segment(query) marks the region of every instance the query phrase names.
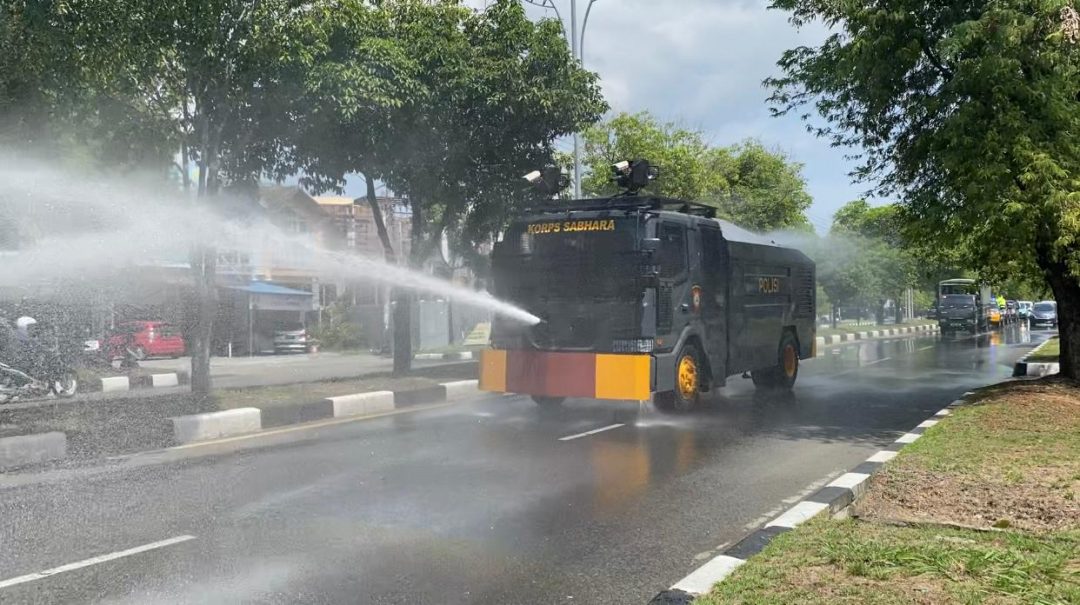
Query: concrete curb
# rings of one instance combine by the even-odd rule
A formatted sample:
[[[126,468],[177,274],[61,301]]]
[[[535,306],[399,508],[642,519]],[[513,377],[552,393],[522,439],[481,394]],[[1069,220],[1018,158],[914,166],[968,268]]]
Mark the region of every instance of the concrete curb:
[[[419,353],[414,355],[414,360],[471,360],[476,358],[473,351],[463,351],[459,352],[435,353]]]
[[[1031,376],[1040,377],[1060,373],[1060,364],[1057,362],[1027,362],[1028,358],[1033,355],[1048,344],[1050,341],[1049,339],[1026,354],[1014,365],[1013,377],[1020,377]]]
[[[95,382],[91,381],[88,386],[88,392],[117,392],[141,389],[164,388],[174,387],[189,384],[189,375],[185,372],[169,372],[144,375],[139,375],[131,377],[126,376],[104,377]]]
[[[932,333],[939,332],[939,327],[935,325],[921,325],[892,329],[888,329],[858,332],[839,335],[832,335],[827,337],[821,336],[814,338],[819,357],[823,353],[824,349],[829,346],[854,342],[888,337],[900,334]]]
[[[173,417],[168,420],[172,423],[174,441],[181,445],[208,440],[256,432],[262,429],[262,413],[260,409],[251,407]]]
[[[478,379],[453,381],[423,388],[399,391],[375,391],[349,394],[311,401],[263,408],[244,408],[169,418],[173,428],[174,440],[178,445],[255,432],[265,429],[293,425],[334,418],[359,417],[387,412],[415,406],[450,401],[478,394]]]
[[[35,434],[0,438],[0,467],[4,469],[49,461],[64,458],[67,453],[67,441],[66,434],[62,432],[50,432]]]
[[[894,441],[890,446],[876,453],[860,464],[788,509],[675,584],[669,589],[659,592],[649,603],[655,605],[678,603],[690,603],[698,595],[708,593],[714,584],[722,581],[751,557],[764,549],[775,536],[790,530],[821,514],[827,514],[834,518],[843,518],[849,515],[851,505],[866,492],[869,480],[885,463],[893,458],[907,445],[919,439],[924,432],[952,413],[952,409],[967,402],[962,398],[953,402]],[[972,395],[969,391],[964,397]]]

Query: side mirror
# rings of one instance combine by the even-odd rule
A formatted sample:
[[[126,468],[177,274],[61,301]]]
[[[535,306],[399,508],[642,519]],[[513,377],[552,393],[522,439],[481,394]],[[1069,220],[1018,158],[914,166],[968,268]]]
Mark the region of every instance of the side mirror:
[[[660,238],[645,238],[641,240],[641,250],[648,253],[652,254],[659,250],[661,242]]]

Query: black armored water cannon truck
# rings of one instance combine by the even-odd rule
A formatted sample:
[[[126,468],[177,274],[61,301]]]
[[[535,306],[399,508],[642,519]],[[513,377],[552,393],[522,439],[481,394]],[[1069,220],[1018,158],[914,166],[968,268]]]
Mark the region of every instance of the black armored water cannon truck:
[[[654,397],[657,408],[681,412],[695,407],[702,393],[724,385],[727,377],[748,373],[758,388],[791,389],[798,375],[799,361],[815,355],[816,288],[814,263],[804,254],[715,217],[715,208],[680,200],[647,195],[642,190],[659,172],[641,159],[614,165],[615,180],[625,191],[614,197],[555,202],[529,211],[511,224],[492,254],[493,293],[542,319],[532,327],[496,318],[492,327],[491,348],[481,353],[480,389],[530,395],[539,405],[556,405],[568,397],[644,401]],[[536,172],[526,177],[551,192],[557,191],[558,175]]]

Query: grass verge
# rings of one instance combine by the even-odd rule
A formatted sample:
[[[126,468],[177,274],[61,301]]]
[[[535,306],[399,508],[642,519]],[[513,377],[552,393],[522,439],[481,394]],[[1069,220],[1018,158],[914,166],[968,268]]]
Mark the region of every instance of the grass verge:
[[[1035,363],[1052,363],[1058,361],[1060,353],[1060,343],[1058,337],[1053,337],[1044,345],[1027,358],[1027,361]]]
[[[1080,387],[1057,379],[1005,383],[979,392],[970,406],[962,407],[933,427],[874,476],[868,494],[855,504],[854,519],[839,522],[820,518],[776,538],[769,546],[696,603],[712,604],[847,603],[893,604],[984,603],[1080,603]]]

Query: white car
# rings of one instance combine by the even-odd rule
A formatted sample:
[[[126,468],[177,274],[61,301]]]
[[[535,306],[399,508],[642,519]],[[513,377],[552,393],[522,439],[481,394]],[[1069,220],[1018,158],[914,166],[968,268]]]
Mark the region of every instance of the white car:
[[[307,353],[309,349],[309,337],[305,328],[299,324],[285,326],[281,329],[275,330],[273,341],[275,354],[301,353]]]

